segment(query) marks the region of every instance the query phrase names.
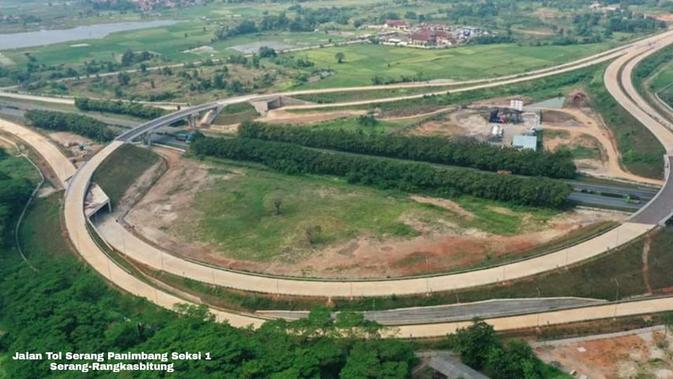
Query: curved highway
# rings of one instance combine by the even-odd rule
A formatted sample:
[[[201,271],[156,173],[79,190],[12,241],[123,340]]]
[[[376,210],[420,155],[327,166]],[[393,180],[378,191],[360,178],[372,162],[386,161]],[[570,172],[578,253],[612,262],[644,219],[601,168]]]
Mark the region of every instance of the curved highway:
[[[565,252],[560,256],[556,253],[541,257],[495,268],[460,274],[401,280],[350,282],[336,282],[278,279],[218,270],[232,275],[231,285],[237,288],[245,286],[263,292],[334,296],[375,296],[388,294],[423,293],[446,289],[462,288],[532,275],[540,271],[538,265],[545,265],[546,269],[552,269],[584,260],[638,237],[662,221],[660,215],[669,214],[673,204],[667,197],[670,186],[668,181],[654,200],[630,222],[617,229],[620,233],[609,233],[580,245],[585,247]],[[124,143],[124,139],[134,138],[155,126],[143,124],[139,133],[130,133],[120,140],[114,141],[83,166],[71,179],[66,194],[64,214],[66,227],[77,250],[92,267],[120,288],[169,308],[185,301],[148,285],[117,266],[98,246],[89,233],[83,210],[84,199],[93,173],[103,160]],[[615,98],[657,136],[669,152],[673,147],[673,137],[668,129],[630,87],[630,74],[627,63],[640,59],[673,42],[673,32],[668,32],[633,45],[625,50],[627,54],[614,62],[606,73],[606,85]],[[622,303],[498,318],[487,320],[499,330],[656,312],[673,309],[673,298],[661,298]],[[445,334],[464,324],[459,322],[400,326],[397,335],[419,337]],[[250,324],[259,325],[263,320],[249,315],[213,310],[218,318],[237,326]],[[185,266],[188,270],[180,274],[201,280],[203,272],[190,272],[195,267]],[[165,263],[153,262],[157,257],[147,256],[157,269],[166,268]],[[233,103],[247,100],[231,99],[217,104]],[[648,215],[648,210],[653,207],[664,209]],[[173,117],[168,117],[161,122],[172,122]],[[182,118],[184,114],[175,115],[175,120]],[[171,257],[176,264],[181,260],[175,257]],[[618,85],[620,81],[625,84],[623,88]],[[207,271],[206,266],[196,265]],[[203,271],[212,274],[216,272]]]
[[[638,213],[635,219],[593,239],[559,251],[542,256],[494,267],[454,274],[384,280],[346,281],[274,277],[234,271],[207,265],[170,254],[147,243],[111,220],[101,226],[102,237],[115,248],[131,258],[154,269],[215,285],[247,291],[288,295],[334,297],[349,297],[426,294],[433,292],[454,290],[487,285],[535,275],[578,263],[607,252],[614,248],[645,234],[661,222],[662,218],[658,218],[668,207],[662,206],[659,202],[671,187],[665,185],[659,195],[651,203]],[[254,99],[255,95],[227,99],[182,110],[146,123],[118,137],[117,141],[101,152],[83,167],[92,173],[96,169],[89,166],[99,163],[124,142],[132,140],[154,129],[181,119],[192,113],[199,112],[215,107]],[[673,40],[673,32],[666,32],[633,45],[616,63],[622,65],[646,51],[654,51],[652,46],[664,46]],[[661,133],[664,146],[673,146],[672,135],[667,131]],[[67,195],[66,208],[78,206],[81,202],[75,198],[73,203]],[[88,181],[75,190],[80,193],[87,191]],[[469,88],[475,89],[493,86],[498,83],[488,83]],[[590,63],[585,62],[580,65],[561,68],[561,72]],[[503,81],[507,83],[526,80],[523,77]],[[534,74],[533,78],[550,75],[550,71],[540,74]],[[621,103],[627,100],[617,98]]]

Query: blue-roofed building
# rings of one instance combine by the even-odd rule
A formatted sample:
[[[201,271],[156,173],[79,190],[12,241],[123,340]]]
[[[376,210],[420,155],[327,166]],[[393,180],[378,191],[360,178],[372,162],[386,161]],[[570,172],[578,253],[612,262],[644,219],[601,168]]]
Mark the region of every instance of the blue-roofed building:
[[[531,135],[514,135],[512,142],[512,146],[519,149],[530,149],[536,152],[537,148],[537,144],[538,140],[537,136]]]

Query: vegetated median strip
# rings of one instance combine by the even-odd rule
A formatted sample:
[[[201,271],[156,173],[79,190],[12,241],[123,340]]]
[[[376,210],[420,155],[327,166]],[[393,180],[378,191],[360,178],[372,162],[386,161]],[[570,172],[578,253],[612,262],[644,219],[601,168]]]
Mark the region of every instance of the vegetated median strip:
[[[665,150],[661,144],[645,126],[622,107],[610,94],[604,86],[602,71],[601,75],[597,75],[588,86],[592,104],[603,119],[605,124],[615,135],[618,149],[622,158],[620,163],[624,165],[627,170],[635,174],[645,177],[659,179],[663,178],[664,167],[662,159]]]
[[[86,111],[93,111],[117,114],[128,115],[146,119],[153,119],[164,115],[168,112],[163,109],[145,105],[144,104],[118,101],[92,99],[86,98],[75,98],[74,104],[79,110]]]
[[[302,127],[264,124],[257,122],[244,122],[240,127],[238,133],[239,137],[297,144],[303,146],[329,149],[375,156],[379,156],[473,168],[488,171],[508,171],[513,174],[532,176],[545,176],[553,178],[575,178],[576,168],[569,153],[565,152],[536,152],[529,150],[520,150],[509,147],[500,147],[468,138],[454,139],[447,140],[441,137],[399,136],[383,134],[371,134],[352,132],[344,130],[319,130]]]
[[[430,164],[395,160],[377,157],[361,156],[353,156],[337,152],[318,151],[292,144],[241,138],[233,139],[202,137],[197,139],[191,144],[190,151],[198,156],[211,156],[262,163],[269,167],[290,174],[308,174],[331,175],[345,177],[352,183],[359,183],[385,189],[397,189],[408,192],[426,193],[446,197],[461,195],[470,195],[487,199],[503,201],[521,205],[558,208],[563,206],[571,189],[566,183],[546,178],[533,178],[492,173],[457,167],[438,167]]]
[[[55,131],[66,131],[75,133],[95,140],[99,142],[108,142],[114,139],[117,134],[107,124],[87,116],[69,113],[39,110],[30,110],[25,113],[25,118],[29,121],[31,125],[37,128]]]

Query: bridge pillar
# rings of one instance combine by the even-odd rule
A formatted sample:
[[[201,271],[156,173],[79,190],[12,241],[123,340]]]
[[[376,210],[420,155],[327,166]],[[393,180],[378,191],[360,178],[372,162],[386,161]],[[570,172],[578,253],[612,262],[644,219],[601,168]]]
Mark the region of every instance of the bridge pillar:
[[[153,133],[151,130],[144,135],[143,140],[144,144],[151,147],[152,145],[152,137]]]

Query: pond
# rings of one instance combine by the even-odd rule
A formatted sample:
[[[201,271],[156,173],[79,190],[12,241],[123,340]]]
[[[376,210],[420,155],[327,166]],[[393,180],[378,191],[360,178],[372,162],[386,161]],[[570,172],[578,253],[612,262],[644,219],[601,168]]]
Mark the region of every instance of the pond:
[[[48,45],[53,44],[74,41],[89,39],[98,39],[103,38],[112,33],[126,31],[150,28],[175,24],[178,21],[170,20],[156,20],[152,21],[128,22],[111,23],[81,26],[69,29],[53,30],[45,30],[30,32],[4,34],[0,34],[0,50],[23,48]]]

